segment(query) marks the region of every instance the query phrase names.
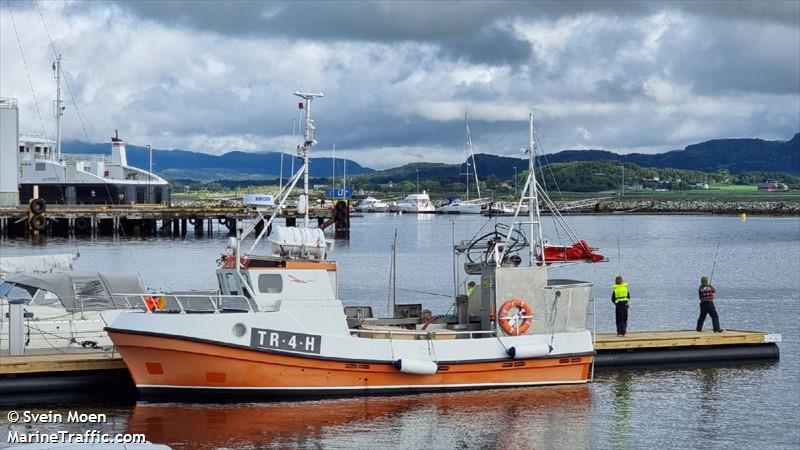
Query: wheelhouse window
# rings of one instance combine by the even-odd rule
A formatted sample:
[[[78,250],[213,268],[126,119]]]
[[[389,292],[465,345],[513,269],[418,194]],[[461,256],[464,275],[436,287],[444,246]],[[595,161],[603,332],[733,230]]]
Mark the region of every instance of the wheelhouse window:
[[[225,274],[226,278],[226,282],[229,294],[230,295],[239,295],[239,284],[236,278],[234,273],[229,272]]]
[[[263,293],[273,294],[282,292],[282,284],[283,286],[282,277],[280,274],[261,274],[258,278],[258,287],[260,292]]]

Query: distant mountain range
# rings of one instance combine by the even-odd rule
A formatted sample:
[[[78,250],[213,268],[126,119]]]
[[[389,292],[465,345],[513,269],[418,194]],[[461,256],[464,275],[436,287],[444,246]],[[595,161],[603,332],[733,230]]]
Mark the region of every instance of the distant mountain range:
[[[191,179],[200,181],[229,180],[258,180],[277,179],[281,172],[281,157],[279,152],[252,152],[232,151],[219,156],[183,150],[153,150],[154,171],[168,179]],[[65,153],[94,154],[111,154],[111,143],[87,143],[79,141],[68,141],[63,144]],[[145,147],[126,144],[126,148],[129,165],[147,170],[149,163],[149,155]],[[310,176],[317,178],[329,178],[333,171],[332,158],[311,158]],[[373,172],[373,169],[367,168],[352,160],[347,160],[346,167],[348,176]],[[293,153],[286,152],[284,156],[283,171],[284,178],[291,176],[292,160]],[[346,163],[337,157],[336,166],[336,176],[340,178]],[[298,158],[294,163],[295,170],[300,167],[301,162]]]
[[[718,139],[688,146],[684,149],[657,154],[620,154],[603,150],[566,150],[543,156],[540,161],[546,164],[581,161],[617,161],[645,167],[685,169],[707,172],[726,170],[733,174],[755,171],[768,172],[783,172],[800,176],[800,132],[788,141],[768,141],[750,138],[738,139]],[[153,150],[154,170],[169,179],[192,179],[200,181],[227,180],[261,180],[277,178],[280,172],[280,152],[252,152],[232,151],[219,156],[182,150]],[[352,160],[347,160],[347,175],[367,175],[371,181],[379,183],[415,179],[418,171],[421,179],[458,179],[463,176],[464,164],[414,163],[379,171],[364,167]],[[476,154],[476,163],[481,179],[493,175],[500,179],[511,179],[516,169],[518,174],[527,169],[527,162],[522,159],[485,154]],[[90,144],[78,141],[69,141],[64,144],[65,151],[71,153],[110,154],[110,144]],[[318,178],[331,177],[332,158],[312,158],[310,176]],[[131,166],[148,168],[148,153],[145,147],[127,145],[128,157]],[[291,153],[285,153],[283,176],[288,177],[291,165]],[[337,160],[336,175],[341,177],[344,162]],[[295,161],[295,168],[299,167],[299,161]]]
[[[750,138],[738,139],[719,139],[691,145],[682,150],[676,150],[658,154],[643,154],[639,153],[621,154],[603,150],[566,150],[539,157],[539,163],[550,164],[584,161],[615,161],[637,165],[643,167],[682,169],[706,172],[715,172],[723,169],[734,175],[752,171],[765,172],[782,172],[800,176],[800,133],[796,133],[790,141],[768,141]],[[464,177],[465,163],[456,164],[412,163],[400,167],[368,173],[371,182],[380,183],[403,180],[414,180],[418,170],[420,179],[449,179],[454,181]],[[517,174],[527,169],[527,161],[522,159],[486,154],[475,154],[480,179],[493,175],[499,179],[512,179],[516,168]]]

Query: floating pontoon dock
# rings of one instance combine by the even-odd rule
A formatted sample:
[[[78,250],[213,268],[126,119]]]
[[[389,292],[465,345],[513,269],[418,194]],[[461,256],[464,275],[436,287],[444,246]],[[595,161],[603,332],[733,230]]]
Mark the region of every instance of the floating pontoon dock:
[[[664,366],[688,363],[702,363],[724,361],[757,360],[779,360],[779,351],[777,343],[781,341],[781,335],[757,331],[729,330],[717,334],[712,331],[697,332],[693,330],[671,330],[667,331],[631,332],[621,337],[613,333],[597,333],[595,348],[597,354],[595,361],[596,367],[628,366],[643,365]]]
[[[0,355],[0,405],[32,403],[39,397],[52,401],[62,397],[69,399],[78,396],[91,396],[94,401],[101,401],[109,396],[135,398],[135,387],[119,354],[97,350],[90,350],[65,348],[61,350],[33,351],[21,356]]]

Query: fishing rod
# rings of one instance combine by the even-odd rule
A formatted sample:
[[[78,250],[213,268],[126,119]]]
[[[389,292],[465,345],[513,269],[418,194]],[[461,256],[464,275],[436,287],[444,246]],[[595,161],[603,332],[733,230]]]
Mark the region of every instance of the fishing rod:
[[[397,288],[397,290],[409,292],[419,293],[428,295],[445,297],[448,298],[453,298],[451,297],[453,296],[444,294],[433,292],[424,291],[412,289]]]
[[[718,240],[717,242],[714,259],[713,262],[712,270],[709,278],[709,282],[710,284],[713,279],[717,262],[718,252],[720,247],[720,243]]]

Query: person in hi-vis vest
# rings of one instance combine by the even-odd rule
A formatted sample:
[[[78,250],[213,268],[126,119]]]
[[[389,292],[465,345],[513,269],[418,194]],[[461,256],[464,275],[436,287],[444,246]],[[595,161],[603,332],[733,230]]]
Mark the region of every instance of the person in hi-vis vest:
[[[630,297],[627,283],[625,283],[623,277],[620,275],[616,277],[611,299],[615,306],[615,311],[617,334],[619,336],[623,336],[626,334],[628,314],[628,310]]]

